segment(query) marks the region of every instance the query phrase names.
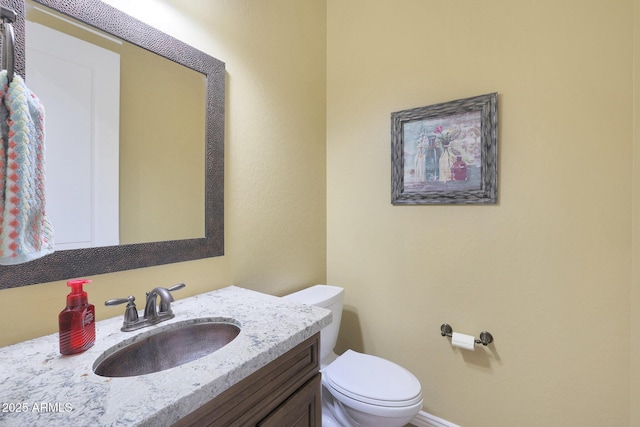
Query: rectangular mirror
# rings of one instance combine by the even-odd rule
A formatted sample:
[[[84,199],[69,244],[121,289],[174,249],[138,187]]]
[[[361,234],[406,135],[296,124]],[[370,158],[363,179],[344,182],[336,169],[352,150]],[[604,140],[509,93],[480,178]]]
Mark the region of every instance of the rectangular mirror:
[[[29,0],[26,4],[26,68],[29,72],[29,86],[46,106],[47,120],[47,211],[56,232],[56,250],[195,238],[204,238],[204,190],[205,108],[206,82],[205,75],[133,44],[111,36]],[[176,217],[169,206],[180,207],[180,219]],[[75,129],[71,138],[67,129]]]
[[[66,179],[92,183],[76,191],[65,190],[70,184],[61,184],[62,195],[48,189],[47,195],[54,225],[70,223],[71,240],[81,241],[82,249],[57,250],[54,254],[23,265],[0,266],[0,288],[5,288],[88,275],[223,255],[223,181],[225,69],[223,63],[97,0],[66,2],[51,0],[3,1],[2,5],[16,9],[16,72],[26,76],[26,83],[42,100],[47,110],[47,132],[52,134],[46,150],[58,151],[60,159],[48,161],[47,176],[67,175]],[[71,98],[87,98],[88,105],[97,105],[86,93],[95,93],[106,84],[119,85],[119,89],[102,89],[107,94],[117,92],[119,110],[118,115],[105,106],[106,117],[116,116],[104,137],[94,135],[104,119],[82,116],[87,110],[73,99],[70,104],[52,105],[69,97],[60,84],[72,79],[77,93]],[[86,72],[84,64],[74,69],[78,58],[67,59],[72,49],[62,47],[67,38],[73,43],[94,45],[89,50],[105,51],[117,60],[110,74],[119,74],[114,84],[92,79],[94,72]],[[67,159],[69,151],[80,151],[69,147],[69,117],[84,117],[73,129],[83,125],[86,136],[80,137],[81,131],[71,134],[79,140],[112,139],[104,148],[91,148],[83,151],[105,153],[100,159],[116,157],[115,166],[104,166],[95,160],[76,160],[72,170]],[[94,187],[102,176],[107,176],[105,193],[112,194],[115,180],[115,198],[99,207]],[[111,230],[104,243],[87,242],[97,231]],[[110,217],[90,218],[97,211],[111,212]],[[79,218],[67,217],[71,209],[86,225],[79,226]],[[88,203],[78,202],[82,190]],[[59,212],[59,219],[53,218],[56,208]],[[56,41],[50,46],[47,39]]]

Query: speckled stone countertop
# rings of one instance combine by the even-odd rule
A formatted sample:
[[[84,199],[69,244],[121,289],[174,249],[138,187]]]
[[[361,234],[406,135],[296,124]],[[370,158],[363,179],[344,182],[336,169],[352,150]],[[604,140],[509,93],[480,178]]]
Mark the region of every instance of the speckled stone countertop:
[[[96,344],[84,353],[71,356],[59,355],[58,333],[0,348],[0,426],[167,426],[187,415],[225,390],[318,332],[331,321],[330,311],[321,308],[308,306],[242,288],[233,286],[172,302],[175,318],[150,327],[131,332],[121,332],[122,316],[96,322]],[[196,318],[207,318],[233,321],[240,324],[241,332],[231,343],[209,355],[189,363],[160,372],[135,377],[109,378],[94,375],[93,364],[97,358],[112,347],[137,335],[153,333],[157,329]]]

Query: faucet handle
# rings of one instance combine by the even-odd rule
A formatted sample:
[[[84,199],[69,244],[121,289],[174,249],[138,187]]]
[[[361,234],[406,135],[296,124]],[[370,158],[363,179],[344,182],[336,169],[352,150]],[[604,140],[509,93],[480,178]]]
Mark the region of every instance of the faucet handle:
[[[168,288],[163,288],[161,289],[165,289],[168,291],[175,291],[184,288],[186,285],[184,283],[180,283]],[[151,291],[147,291],[146,294],[147,298],[150,295]],[[114,301],[116,300],[111,300]]]
[[[117,305],[131,302],[132,304],[135,300],[135,296],[130,296],[126,298],[121,298],[111,299],[104,302],[105,306],[110,306]]]
[[[187,286],[183,283],[179,283],[167,289],[169,291],[175,291],[183,288]]]
[[[105,306],[119,305],[120,304],[127,303],[124,316],[124,326],[128,324],[136,323],[138,320],[138,313],[137,308],[135,304],[135,296],[131,295],[126,298],[120,298],[112,299],[105,301]]]

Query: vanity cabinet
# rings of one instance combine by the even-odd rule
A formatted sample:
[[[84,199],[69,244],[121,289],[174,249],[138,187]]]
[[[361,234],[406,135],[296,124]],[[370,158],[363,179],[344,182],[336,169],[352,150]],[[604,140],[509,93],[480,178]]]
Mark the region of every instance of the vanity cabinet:
[[[220,427],[225,426],[294,427],[321,427],[321,388],[319,368],[319,356],[320,334],[318,333],[241,381],[176,423],[173,427],[198,426],[211,426]]]

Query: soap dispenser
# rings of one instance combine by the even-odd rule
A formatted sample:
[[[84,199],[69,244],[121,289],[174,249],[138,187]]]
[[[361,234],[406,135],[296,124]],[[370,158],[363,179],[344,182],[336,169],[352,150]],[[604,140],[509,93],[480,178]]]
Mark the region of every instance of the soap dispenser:
[[[59,315],[59,337],[60,353],[64,355],[74,354],[82,352],[93,346],[95,339],[95,310],[94,305],[88,303],[87,293],[83,289],[83,284],[92,282],[91,280],[81,279],[67,281],[67,286],[71,287],[71,291],[67,296],[67,306]]]

